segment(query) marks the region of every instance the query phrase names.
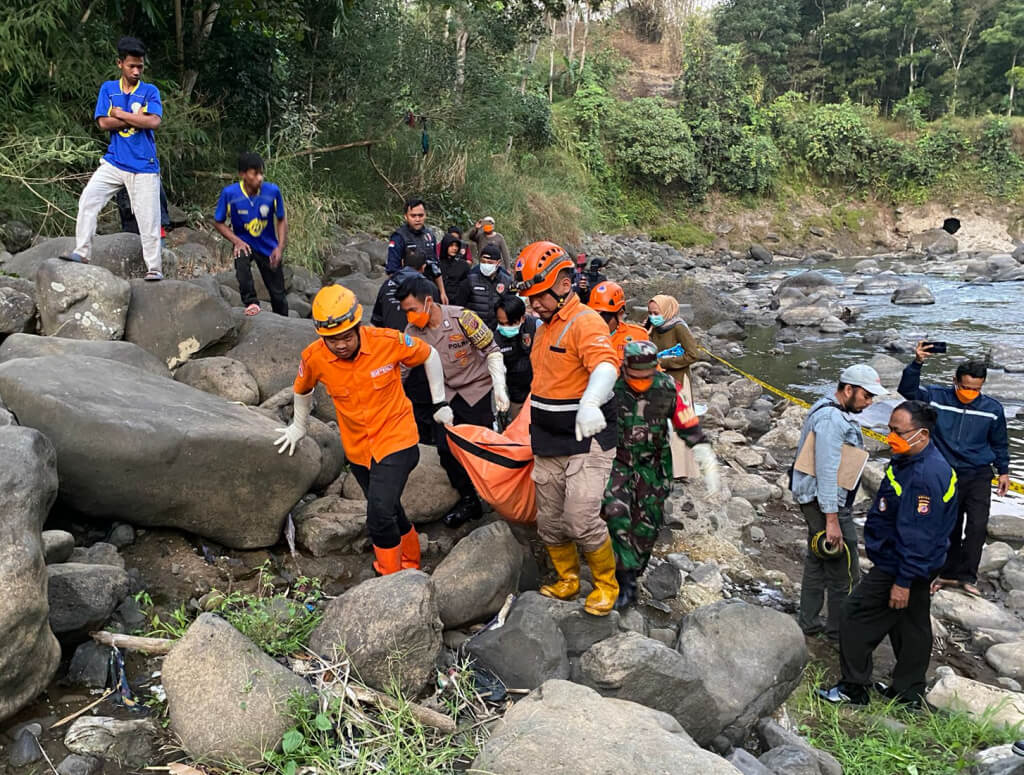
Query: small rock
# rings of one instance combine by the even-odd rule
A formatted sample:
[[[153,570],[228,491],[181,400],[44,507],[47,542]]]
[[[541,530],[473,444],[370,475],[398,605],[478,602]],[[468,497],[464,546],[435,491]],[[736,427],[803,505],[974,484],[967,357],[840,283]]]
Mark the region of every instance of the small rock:
[[[664,562],[649,569],[644,575],[642,583],[654,600],[667,600],[674,599],[678,592],[682,583],[681,571],[669,562]]]
[[[620,612],[619,629],[623,631],[631,631],[646,636],[647,632],[647,623],[644,617],[636,608],[631,607],[624,612]]]
[[[764,530],[758,526],[750,526],[749,532],[750,540],[759,543],[766,540],[766,535]]]
[[[688,573],[694,569],[696,565],[686,553],[672,553],[666,556],[666,560],[684,573]]]
[[[56,768],[58,775],[95,775],[100,770],[101,764],[99,759],[89,756],[85,756],[77,754],[70,754],[61,761]]]
[[[741,748],[736,748],[725,758],[743,775],[774,775],[773,771],[760,762],[752,754]]]
[[[1020,683],[1012,678],[1005,676],[999,676],[996,680],[999,685],[1011,691],[1017,692],[1021,692],[1022,688]]]
[[[134,543],[135,539],[135,530],[131,525],[124,523],[116,523],[111,530],[106,540],[107,543],[119,549]]]
[[[68,671],[68,680],[71,685],[92,688],[102,688],[106,686],[109,670],[110,648],[90,640],[79,645],[74,651]]]
[[[942,674],[926,696],[927,701],[940,708],[952,711],[962,711],[976,719],[987,718],[990,723],[1011,727],[1024,723],[1024,699],[1019,694],[953,674]],[[935,675],[939,676],[938,668]]]
[[[119,554],[116,546],[105,542],[98,542],[88,547],[74,547],[68,562],[93,565],[110,566],[124,568],[124,560]]]
[[[67,561],[75,547],[75,540],[73,535],[63,530],[46,530],[41,533],[46,564],[62,563]]]
[[[757,760],[776,775],[821,775],[817,760],[813,753],[805,748],[791,745],[783,745],[768,751]]]
[[[28,729],[22,729],[12,744],[7,747],[8,762],[11,767],[18,768],[34,763],[42,758],[42,753],[38,742]]]
[[[124,766],[139,769],[149,764],[155,753],[155,746],[158,729],[149,719],[125,720],[100,716],[83,716],[73,722],[64,739],[64,746],[73,753],[113,760]]]

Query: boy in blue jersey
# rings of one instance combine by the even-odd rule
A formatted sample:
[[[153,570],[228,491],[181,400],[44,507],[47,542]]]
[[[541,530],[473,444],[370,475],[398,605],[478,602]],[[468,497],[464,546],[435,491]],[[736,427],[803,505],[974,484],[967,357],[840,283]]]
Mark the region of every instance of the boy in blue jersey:
[[[215,227],[233,246],[234,263],[241,296],[246,307],[245,315],[257,315],[260,311],[251,269],[251,262],[255,261],[270,296],[273,312],[283,316],[289,315],[282,264],[283,252],[287,241],[288,227],[282,196],[277,185],[264,181],[263,159],[255,153],[245,152],[240,155],[238,165],[240,181],[222,189],[215,213]],[[230,228],[225,222],[230,217]]]
[[[146,47],[136,38],[122,37],[117,44],[120,79],[102,83],[94,113],[99,128],[110,133],[108,150],[80,196],[76,227],[76,247],[72,253],[60,256],[64,260],[87,263],[99,213],[106,204],[122,187],[126,188],[138,225],[144,260],[148,269],[145,280],[163,280],[161,270],[159,165],[156,152],[154,131],[162,121],[162,103],[157,87],[141,81]]]

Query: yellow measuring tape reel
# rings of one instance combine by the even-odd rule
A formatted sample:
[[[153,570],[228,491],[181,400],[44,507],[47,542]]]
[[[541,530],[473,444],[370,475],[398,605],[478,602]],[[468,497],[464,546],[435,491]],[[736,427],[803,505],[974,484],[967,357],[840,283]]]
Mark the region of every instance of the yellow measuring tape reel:
[[[743,370],[700,345],[700,350],[742,376],[774,394],[804,408],[810,408],[811,404],[756,377]],[[869,428],[861,428],[862,434],[882,443],[886,443],[886,436]],[[1024,484],[1014,481],[1010,481],[1009,491],[1024,495]],[[997,480],[992,479],[993,485],[999,484]]]
[[[844,540],[840,546],[835,546],[826,541],[826,532],[822,530],[813,535],[809,541],[809,549],[816,556],[824,560],[838,560],[845,555],[849,584],[849,591],[852,591],[853,584],[852,571],[852,560],[848,545]]]

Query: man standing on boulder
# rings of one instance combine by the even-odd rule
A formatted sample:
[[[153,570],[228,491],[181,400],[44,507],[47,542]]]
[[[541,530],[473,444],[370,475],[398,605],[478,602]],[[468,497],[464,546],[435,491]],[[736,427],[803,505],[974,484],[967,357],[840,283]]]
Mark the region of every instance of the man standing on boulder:
[[[294,420],[274,443],[291,455],[299,441],[306,435],[316,384],[322,382],[334,401],[341,439],[349,466],[367,499],[367,527],[375,549],[374,569],[383,575],[421,566],[419,537],[402,508],[400,499],[409,475],[419,461],[418,436],[410,402],[403,391],[400,367],[424,366],[434,403],[434,420],[449,425],[454,418],[445,398],[444,377],[438,353],[426,343],[397,331],[360,325],[363,311],[353,292],[337,284],[320,289],[312,304],[313,323],[320,338],[303,351],[294,385]]]
[[[957,367],[952,386],[932,385],[922,388],[920,384],[922,365],[931,352],[930,344],[918,342],[913,362],[905,367],[897,391],[905,398],[927,402],[939,412],[933,440],[958,476],[957,521],[953,528],[945,564],[932,586],[932,592],[944,586],[959,587],[970,594],[981,595],[977,583],[977,573],[987,533],[991,496],[993,466],[998,474],[997,495],[1005,495],[1009,487],[1009,449],[1005,414],[1000,402],[981,393],[987,376],[987,367],[981,361],[965,361]]]
[[[436,267],[437,253],[437,244],[433,233],[425,226],[426,210],[424,200],[417,198],[410,198],[404,204],[404,224],[390,236],[385,269],[388,276],[397,273],[401,267],[407,264],[411,255],[422,256],[428,267],[432,264]],[[428,272],[438,287],[443,304],[449,303],[449,297],[444,278],[439,268],[437,272]],[[453,295],[456,289],[450,289]]]
[[[444,382],[455,424],[468,424],[491,428],[495,411],[507,412],[510,406],[503,357],[493,338],[493,334],[473,311],[454,306],[439,304],[433,299],[431,282],[419,276],[405,280],[394,295],[409,322],[405,334],[419,338],[431,345],[438,352],[442,366]],[[456,528],[468,521],[479,519],[483,514],[482,505],[471,479],[460,462],[452,454],[443,428],[438,427],[436,440],[441,465],[461,498],[443,518],[445,526]]]
[[[240,155],[238,161],[239,181],[223,188],[215,210],[215,228],[232,244],[236,276],[246,316],[258,315],[260,311],[250,264],[255,262],[270,296],[274,313],[288,317],[288,310],[283,269],[283,252],[287,243],[288,225],[281,193],[278,186],[264,180],[264,163],[260,156],[249,151]],[[229,217],[231,221],[230,229],[225,222]]]
[[[957,511],[957,476],[935,444],[931,443],[936,425],[936,409],[920,401],[906,401],[891,413],[887,442],[894,453],[866,519],[864,530],[865,551],[873,566],[846,601],[840,632],[841,681],[828,690],[818,689],[820,698],[832,703],[867,704],[872,675],[872,652],[888,634],[896,659],[891,685],[876,683],[875,688],[886,697],[917,707],[924,705],[925,678],[932,647],[929,582],[943,565]]]
[[[862,429],[850,415],[859,413],[872,404],[873,398],[887,393],[874,369],[866,364],[857,364],[842,371],[835,394],[818,400],[810,409],[804,422],[797,450],[802,450],[810,434],[814,433],[814,475],[793,469],[791,490],[804,516],[809,533],[802,582],[798,623],[806,636],[824,632],[832,641],[838,641],[842,604],[859,578],[856,528],[850,511],[857,488],[848,491],[837,484],[844,444],[863,449]],[[822,531],[829,547],[846,547],[838,558],[823,558],[810,547]],[[824,623],[818,618],[828,589],[827,617]]]
[[[80,196],[76,225],[76,246],[71,253],[60,256],[64,260],[87,264],[99,214],[108,201],[123,187],[127,190],[133,212],[137,221],[144,260],[148,269],[145,280],[162,281],[160,229],[160,178],[154,131],[160,126],[163,112],[160,91],[153,85],[142,81],[141,77],[145,64],[145,47],[137,38],[123,37],[117,43],[119,79],[102,83],[93,115],[99,128],[110,133],[108,150]]]
[[[614,459],[617,436],[617,415],[614,386],[618,376],[618,356],[611,343],[607,325],[596,312],[583,305],[572,289],[574,270],[573,261],[562,248],[551,242],[535,242],[523,249],[516,262],[515,273],[518,294],[525,295],[544,325],[539,328],[530,354],[533,367],[530,435],[535,458],[533,477],[536,487],[538,534],[545,544],[559,579],[539,590],[546,596],[567,600],[578,595],[580,566],[577,545],[582,549],[594,579],[594,591],[586,598],[585,611],[602,616],[610,613],[619,594],[615,558],[608,528],[601,516],[601,499]]]

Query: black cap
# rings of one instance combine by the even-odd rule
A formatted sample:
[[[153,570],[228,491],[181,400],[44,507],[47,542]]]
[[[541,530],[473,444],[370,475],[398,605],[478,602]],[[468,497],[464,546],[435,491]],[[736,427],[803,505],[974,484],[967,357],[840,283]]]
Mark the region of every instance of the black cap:
[[[501,255],[500,248],[494,243],[489,243],[481,250],[481,258],[486,257],[490,259],[499,259],[500,261]]]

